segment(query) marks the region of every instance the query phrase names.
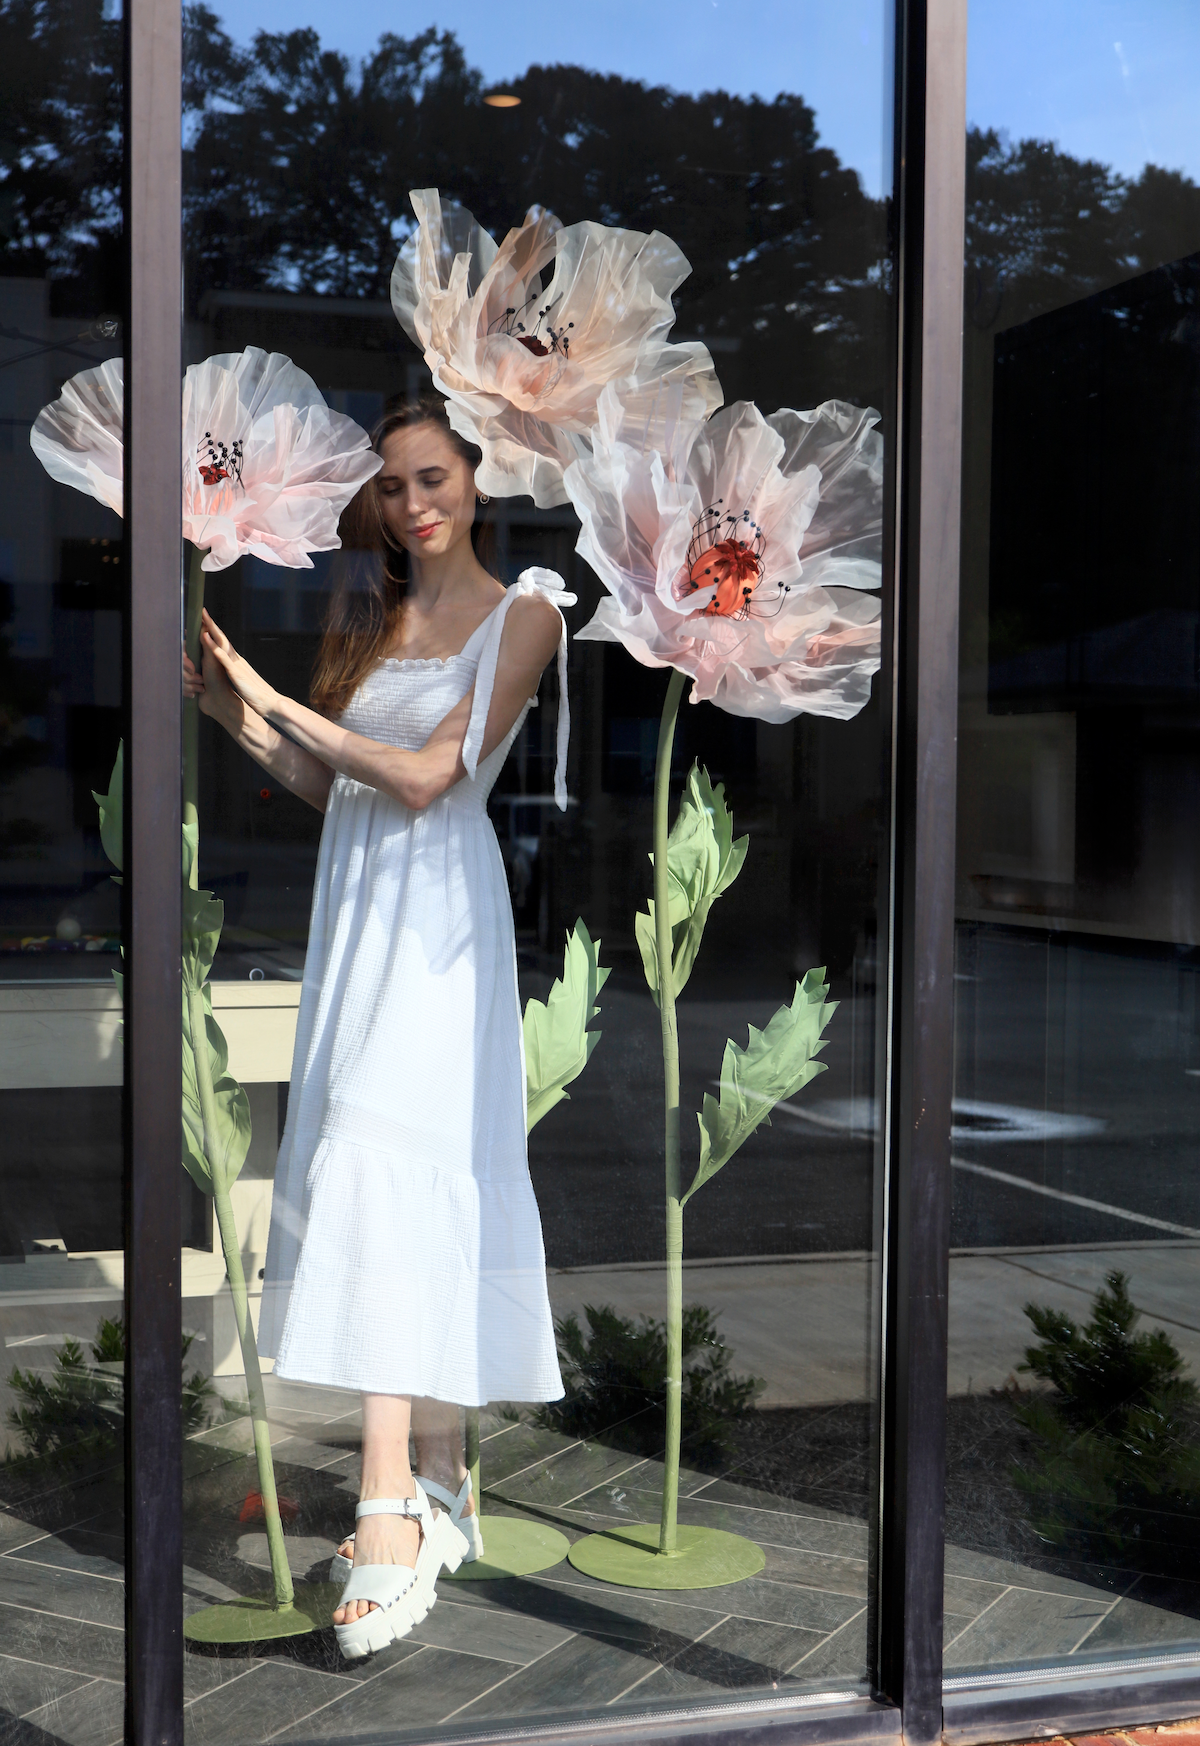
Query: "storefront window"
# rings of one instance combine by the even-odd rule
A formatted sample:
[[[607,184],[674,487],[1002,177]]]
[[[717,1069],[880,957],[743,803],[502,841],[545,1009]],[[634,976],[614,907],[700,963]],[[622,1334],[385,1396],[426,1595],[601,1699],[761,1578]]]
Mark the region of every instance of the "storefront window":
[[[43,1737],[120,1737],[124,1702],[122,1442],[123,1421],[122,1104],[120,893],[102,836],[95,794],[107,795],[122,732],[123,525],[118,512],[52,477],[30,441],[34,422],[71,377],[122,357],[122,60],[120,17],[96,3],[0,12],[4,118],[0,168],[0,1124],[0,1450],[0,1708],[7,1726]]]
[[[966,372],[957,913],[956,1062],[951,1280],[946,1672],[953,1686],[1008,1669],[1084,1670],[1115,1657],[1187,1657],[1200,1645],[1194,1548],[1200,1468],[1196,1294],[1200,1207],[1194,1161],[1197,1131],[1197,591],[1200,533],[1195,504],[1200,398],[1200,154],[1188,84],[1196,65],[1196,19],[1171,6],[1015,10],[983,2],[971,8],[965,338]]]
[[[257,13],[188,8],[185,107],[186,362],[283,353],[336,414],[370,433],[383,415],[433,388],[427,357],[398,320],[388,295],[397,254],[418,226],[409,191],[436,190],[444,214],[463,207],[498,244],[531,210],[669,239],[691,266],[675,293],[670,343],[707,347],[726,404],[752,400],[763,415],[835,402],[859,472],[852,520],[800,556],[833,587],[826,704],[856,648],[858,688],[844,708],[771,712],[685,705],[670,767],[672,820],[693,763],[723,788],[746,863],[714,903],[678,1010],[684,1185],[698,1161],[695,1114],[720,1095],[727,1038],[744,1049],[822,965],[837,1009],[827,1020],[821,1075],[792,1092],[685,1209],[685,1371],[679,1529],[718,1528],[757,1550],[742,1581],[645,1587],[597,1577],[563,1555],[590,1535],[659,1523],[664,1476],[663,1047],[634,923],[651,895],[652,790],[669,667],[643,665],[621,644],[576,639],[607,594],[597,570],[576,553],[581,526],[573,505],[489,487],[478,513],[494,538],[493,573],[508,587],[533,567],[557,572],[571,592],[565,810],[555,803],[557,728],[565,701],[553,660],[489,800],[515,921],[520,1004],[547,1000],[578,919],[599,949],[598,1042],[583,1072],[533,1129],[528,1147],[568,1401],[490,1400],[478,1415],[482,1537],[542,1539],[558,1553],[505,1577],[442,1576],[429,1618],[365,1661],[345,1660],[329,1627],[331,1558],[354,1524],[363,1430],[358,1392],[274,1375],[263,1313],[265,1397],[287,1568],[318,1630],[234,1648],[201,1615],[273,1592],[268,1509],[253,1448],[245,1358],[216,1232],[184,1253],[184,1322],[197,1330],[225,1420],[189,1437],[184,1500],[190,1739],[418,1737],[445,1721],[460,1729],[768,1695],[864,1692],[871,1682],[879,1215],[877,1001],[884,992],[888,745],[871,644],[878,641],[892,318],[885,202],[892,128],[887,9],[741,6],[736,21],[681,4],[527,25],[464,5],[427,31],[418,15],[314,13],[311,27],[254,35]],[[254,1133],[231,1199],[253,1318],[260,1316],[280,1133],[299,1093],[291,1062],[309,933],[322,819],[205,718],[199,725],[199,885],[225,904],[211,992]],[[298,564],[258,550],[205,574],[205,606],[269,686],[304,704],[332,597],[356,561],[348,548]],[[826,452],[825,527],[834,531],[838,484]],[[397,1232],[394,1270],[413,1265]],[[415,1094],[395,1061],[395,1096]]]

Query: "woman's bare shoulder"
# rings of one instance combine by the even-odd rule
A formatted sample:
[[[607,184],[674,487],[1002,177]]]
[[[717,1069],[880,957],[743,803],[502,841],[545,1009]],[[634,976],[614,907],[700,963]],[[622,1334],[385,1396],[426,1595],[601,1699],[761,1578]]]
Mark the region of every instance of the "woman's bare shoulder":
[[[539,659],[542,665],[546,664],[558,646],[561,633],[561,619],[557,609],[542,593],[530,593],[515,599],[508,613],[506,633],[511,629],[511,645],[515,653]]]

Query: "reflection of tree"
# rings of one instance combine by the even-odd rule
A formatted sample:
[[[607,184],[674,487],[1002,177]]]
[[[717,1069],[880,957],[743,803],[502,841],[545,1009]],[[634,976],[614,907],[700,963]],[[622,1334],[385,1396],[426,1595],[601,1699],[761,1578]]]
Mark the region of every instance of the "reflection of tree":
[[[0,274],[51,278],[57,282],[54,313],[69,314],[119,310],[123,299],[120,241],[121,141],[121,21],[104,18],[102,0],[0,0]]]
[[[994,130],[972,129],[968,137],[966,296],[968,318],[976,328],[1008,327],[1037,313],[1073,302],[1200,247],[1200,188],[1179,172],[1147,165],[1137,181],[1129,181],[1098,162],[1076,160],[1044,141],[1028,140],[1013,145]]]
[[[532,66],[514,85],[519,108],[492,110],[454,35],[431,28],[409,39],[386,33],[359,67],[322,45],[315,30],[259,35],[249,50],[236,46],[204,4],[186,8],[185,150],[190,300],[213,287],[384,297],[397,244],[411,225],[408,188],[431,184],[468,205],[492,231],[503,231],[538,200],[569,222],[585,217],[671,234],[695,267],[679,295],[679,331],[717,341],[717,360],[729,397],[777,384],[780,397],[878,399],[884,393],[886,210],[819,140],[815,113],[798,95],[767,102],[714,92],[693,96],[568,66]],[[104,20],[101,0],[0,0],[0,271],[55,278],[57,308],[116,307],[119,301],[119,22]],[[1010,324],[1039,309],[1068,302],[1200,246],[1200,188],[1180,173],[1148,166],[1134,182],[1036,140],[1013,144],[991,129],[969,134],[967,310],[976,328]]]
[[[408,189],[431,184],[468,205],[488,228],[501,234],[537,200],[569,222],[585,217],[671,234],[695,266],[679,297],[681,331],[738,344],[738,362],[721,373],[764,379],[763,358],[773,359],[769,379],[820,374],[820,393],[881,393],[883,213],[833,153],[819,145],[813,110],[797,96],[768,103],[715,93],[691,97],[574,67],[532,67],[513,87],[522,105],[502,112],[483,105],[481,76],[467,67],[454,36],[431,29],[409,40],[387,34],[357,72],[341,55],[322,50],[315,31],[258,37],[249,52],[234,49],[205,8],[189,12],[194,114],[187,177],[192,297],[211,285],[295,287],[334,294],[385,297],[397,243],[412,225]]]

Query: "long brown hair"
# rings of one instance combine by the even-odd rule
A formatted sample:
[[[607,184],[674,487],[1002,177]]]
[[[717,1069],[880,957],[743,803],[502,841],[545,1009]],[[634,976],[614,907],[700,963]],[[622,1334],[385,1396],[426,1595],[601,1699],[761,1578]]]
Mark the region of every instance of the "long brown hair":
[[[342,547],[336,561],[336,584],[330,599],[310,689],[310,706],[331,718],[340,715],[363,680],[398,637],[408,583],[408,554],[387,529],[374,477],[367,481],[344,511],[338,526]],[[390,405],[370,435],[372,448],[378,454],[392,432],[428,423],[443,431],[473,474],[483,458],[481,450],[461,437],[450,425],[443,396],[426,392],[416,399]],[[474,544],[476,558],[487,572],[494,573],[494,527],[487,521],[475,523]]]

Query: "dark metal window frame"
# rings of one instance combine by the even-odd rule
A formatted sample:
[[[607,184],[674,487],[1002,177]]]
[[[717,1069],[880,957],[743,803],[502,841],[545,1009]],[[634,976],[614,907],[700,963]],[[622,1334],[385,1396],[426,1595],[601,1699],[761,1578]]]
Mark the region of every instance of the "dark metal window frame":
[[[897,1738],[921,1746],[945,1736],[960,1746],[1063,1726],[1176,1716],[1200,1711],[1200,1670],[1111,1667],[1084,1678],[1013,1677],[941,1687],[950,1119],[953,1055],[953,860],[956,751],[967,0],[895,0],[895,136],[891,247],[895,274],[895,453],[891,459],[893,601],[880,680],[892,727],[892,826],[885,912],[891,951],[881,1032],[885,1051],[882,1394],[873,1643],[877,1697],[834,1702],[811,1696],[734,1702],[641,1718],[487,1732],[492,1739],[754,1746],[786,1741],[817,1745]],[[126,628],[125,1013],[127,1385],[127,1738],[137,1746],[176,1746],[183,1739],[179,1199],[179,600],[179,445],[182,299],[180,133],[181,22],[179,0],[126,0],[126,514],[131,594]]]

